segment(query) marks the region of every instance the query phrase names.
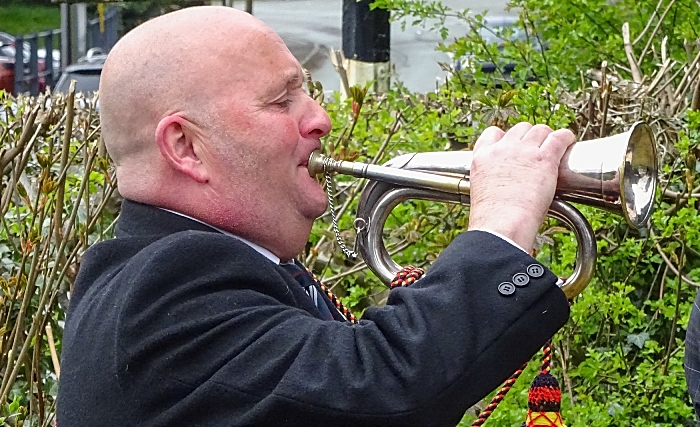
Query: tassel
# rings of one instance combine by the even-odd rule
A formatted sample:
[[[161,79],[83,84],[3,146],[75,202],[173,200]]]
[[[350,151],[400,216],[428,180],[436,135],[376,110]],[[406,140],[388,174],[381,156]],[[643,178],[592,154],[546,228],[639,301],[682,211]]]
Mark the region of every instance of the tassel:
[[[564,423],[560,412],[561,408],[561,390],[557,379],[549,373],[551,366],[552,346],[550,341],[543,348],[543,358],[542,369],[532,382],[528,395],[528,410],[524,427],[566,427]]]
[[[525,425],[527,427],[565,427],[560,411],[561,403],[561,391],[557,379],[547,372],[541,371],[535,378],[530,388],[528,396],[528,410]]]

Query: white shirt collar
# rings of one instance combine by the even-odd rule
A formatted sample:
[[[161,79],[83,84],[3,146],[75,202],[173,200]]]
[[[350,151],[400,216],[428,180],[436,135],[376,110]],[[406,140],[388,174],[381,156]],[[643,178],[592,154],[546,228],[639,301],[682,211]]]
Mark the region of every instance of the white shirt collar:
[[[270,251],[260,246],[241,237],[202,221],[184,214],[164,208],[159,208],[166,211],[189,219],[198,222],[214,229],[221,233],[229,236],[239,240],[246,244],[271,261],[276,264],[280,264],[280,258],[275,255]]]

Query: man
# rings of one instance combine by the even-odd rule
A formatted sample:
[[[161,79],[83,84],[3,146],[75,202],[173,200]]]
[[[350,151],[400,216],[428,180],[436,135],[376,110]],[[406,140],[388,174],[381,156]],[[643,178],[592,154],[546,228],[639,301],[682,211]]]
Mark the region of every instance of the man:
[[[692,307],[686,332],[685,343],[685,353],[684,368],[688,391],[690,395],[694,410],[698,427],[700,427],[700,294],[698,294],[695,299]]]
[[[506,133],[494,127],[484,132],[476,143],[472,175],[472,204],[469,228],[442,253],[425,277],[411,287],[392,290],[385,308],[369,308],[357,326],[345,321],[323,295],[319,306],[283,267],[304,248],[314,219],[326,210],[325,193],[306,170],[306,160],[331,128],[328,115],[302,89],[303,74],[299,64],[272,30],[250,15],[229,8],[203,7],[182,10],[153,19],[122,37],[105,62],[100,88],[103,137],[117,168],[120,193],[125,197],[115,239],[95,245],[84,256],[72,298],[64,335],[58,409],[58,426],[343,426],[456,425],[466,409],[495,388],[532,355],[568,319],[568,305],[553,275],[527,254],[554,194],[559,161],[574,138],[569,131],[520,123]],[[519,274],[521,287],[503,285]]]

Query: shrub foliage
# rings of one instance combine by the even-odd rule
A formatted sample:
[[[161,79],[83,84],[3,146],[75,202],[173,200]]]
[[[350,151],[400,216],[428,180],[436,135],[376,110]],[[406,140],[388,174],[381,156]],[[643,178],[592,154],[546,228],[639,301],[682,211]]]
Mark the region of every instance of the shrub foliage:
[[[78,271],[80,256],[90,244],[109,236],[114,215],[105,209],[115,188],[114,178],[107,160],[101,152],[99,141],[99,127],[93,99],[78,99],[79,107],[74,96],[63,96],[13,99],[2,94],[2,110],[0,114],[0,169],[3,173],[0,185],[0,373],[1,382],[0,389],[0,425],[18,425],[45,426],[52,421],[60,367],[59,361],[61,332],[72,284]]]

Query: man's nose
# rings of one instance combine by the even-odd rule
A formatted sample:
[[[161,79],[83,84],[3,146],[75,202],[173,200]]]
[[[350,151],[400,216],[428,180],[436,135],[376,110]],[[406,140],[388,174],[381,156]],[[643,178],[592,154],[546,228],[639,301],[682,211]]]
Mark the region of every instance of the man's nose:
[[[305,113],[300,126],[300,132],[302,137],[307,138],[320,138],[327,135],[331,130],[332,127],[329,115],[327,113],[324,108],[320,106],[317,102],[309,97],[307,101],[307,110]]]

